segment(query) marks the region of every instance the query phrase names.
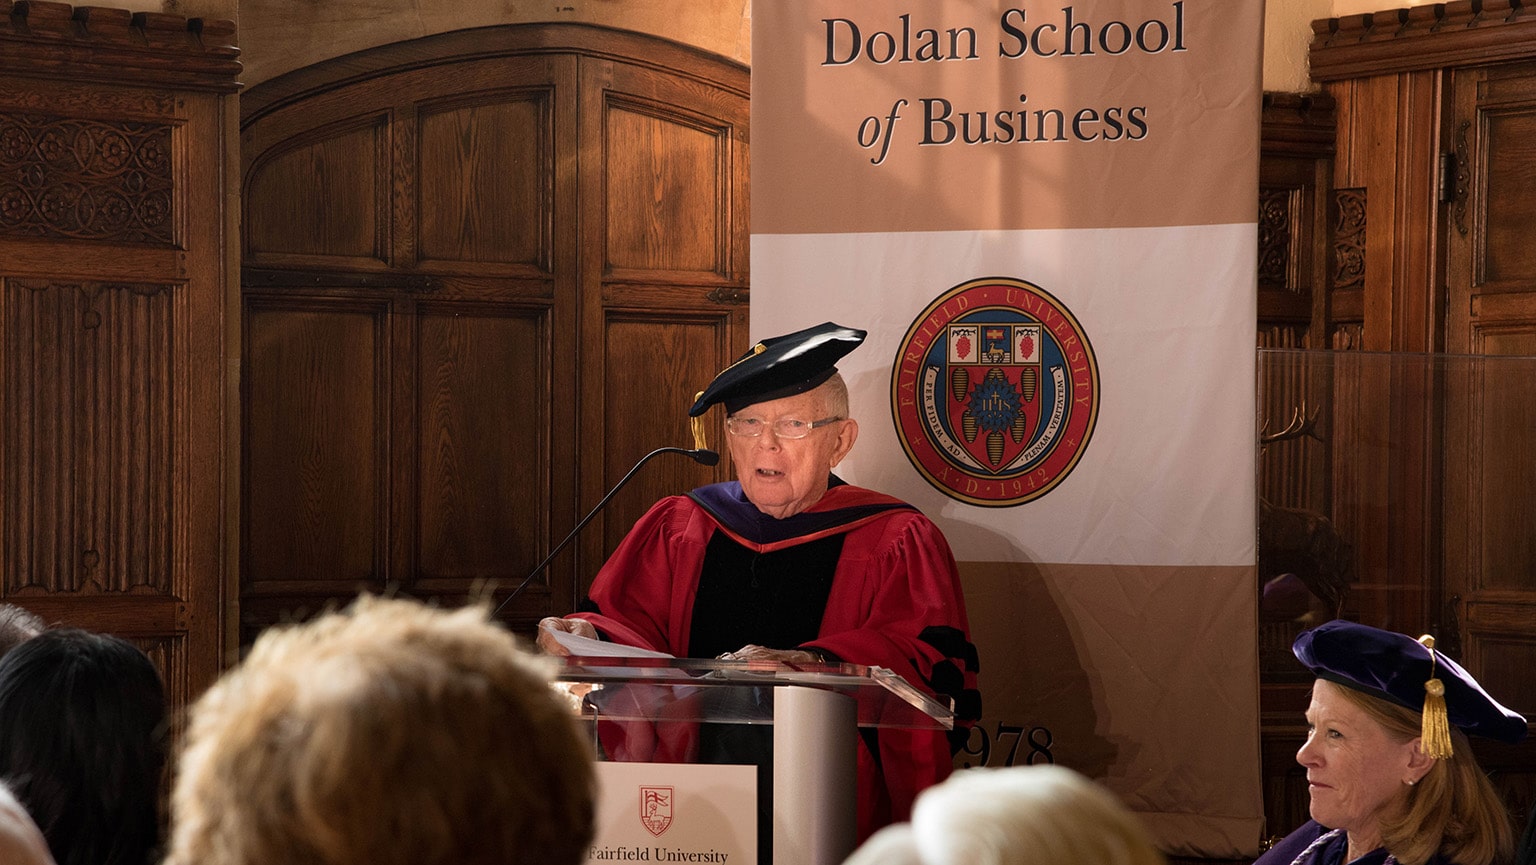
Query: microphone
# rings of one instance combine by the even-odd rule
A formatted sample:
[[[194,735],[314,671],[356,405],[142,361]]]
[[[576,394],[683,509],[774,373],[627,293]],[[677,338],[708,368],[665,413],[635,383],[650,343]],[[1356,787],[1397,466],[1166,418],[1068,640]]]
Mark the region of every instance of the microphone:
[[[719,453],[709,449],[700,448],[691,450],[677,449],[662,449],[665,450],[678,450],[695,461],[705,466],[712,467],[718,464],[720,459]]]
[[[663,447],[654,450],[642,457],[576,525],[551,551],[491,613],[492,619],[525,589],[531,580],[548,566],[558,554],[564,550],[584,527],[600,512],[620,489],[624,487],[641,468],[652,459],[663,454],[678,454],[683,455],[704,466],[716,466],[721,458],[718,452],[704,448],[688,449],[673,447]]]

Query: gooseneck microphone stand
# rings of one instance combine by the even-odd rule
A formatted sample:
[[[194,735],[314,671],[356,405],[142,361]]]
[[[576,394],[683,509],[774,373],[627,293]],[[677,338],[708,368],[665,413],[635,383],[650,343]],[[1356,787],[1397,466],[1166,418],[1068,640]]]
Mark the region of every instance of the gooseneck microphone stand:
[[[640,469],[653,458],[663,454],[678,454],[686,456],[705,467],[718,464],[720,457],[718,452],[706,449],[686,449],[674,447],[663,447],[654,450],[642,457],[576,525],[494,610],[492,614],[492,619],[525,589],[532,579],[547,567],[559,553],[563,551],[586,525],[603,509],[619,490],[623,488]]]

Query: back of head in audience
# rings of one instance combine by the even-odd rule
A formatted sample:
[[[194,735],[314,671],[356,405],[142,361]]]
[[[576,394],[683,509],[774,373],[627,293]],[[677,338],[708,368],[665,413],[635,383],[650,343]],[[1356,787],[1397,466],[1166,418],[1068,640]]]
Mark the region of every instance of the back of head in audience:
[[[1051,764],[990,769],[980,768],[957,772],[944,782],[923,792],[916,801],[910,823],[887,827],[869,838],[844,865],[1164,865],[1164,857],[1157,851],[1140,821],[1108,790],[1070,769]]]
[[[522,865],[562,865],[584,861],[593,830],[593,757],[568,708],[551,693],[549,660],[523,651],[510,633],[489,621],[484,607],[442,611],[410,601],[362,597],[346,610],[298,626],[271,628],[258,639],[244,662],[212,687],[193,708],[172,800],[173,826],[168,865],[269,865],[273,863],[323,863],[327,865]]]
[[[22,643],[46,630],[46,623],[42,618],[24,608],[8,603],[0,603],[0,657]]]
[[[0,781],[0,863],[7,865],[55,865],[45,840],[30,816],[17,800],[7,785]]]
[[[74,629],[54,629],[29,639],[0,659],[0,774],[41,830],[58,865],[144,865],[159,851],[159,791],[165,759],[166,713],[163,688],[153,664],[138,648],[120,638]]]

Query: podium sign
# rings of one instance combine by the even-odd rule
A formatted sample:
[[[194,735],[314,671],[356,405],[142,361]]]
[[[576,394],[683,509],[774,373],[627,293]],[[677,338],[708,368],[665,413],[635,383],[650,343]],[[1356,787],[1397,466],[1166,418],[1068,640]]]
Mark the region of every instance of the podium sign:
[[[757,865],[756,766],[607,762],[597,763],[598,793],[596,831],[587,861],[591,865],[621,862],[665,863],[669,862],[710,863],[717,865]]]
[[[637,767],[681,769],[692,759],[685,746],[693,729],[699,725],[772,725],[773,817],[771,831],[774,865],[837,865],[853,850],[855,842],[857,728],[951,729],[954,721],[952,707],[944,706],[889,670],[850,664],[784,664],[776,662],[635,657],[570,657],[565,658],[556,679],[558,686],[581,699],[581,714],[591,725],[600,758],[635,760],[620,747],[609,748],[601,730],[623,730],[624,748],[634,741],[666,752],[665,762],[656,762],[642,750]],[[628,847],[645,859],[591,859],[595,861],[655,861],[666,845],[635,845],[601,836],[592,852],[622,856]],[[605,793],[599,825],[634,823],[634,799],[624,804],[625,793],[616,792],[611,801]],[[697,850],[723,852],[730,838],[739,837],[726,821],[716,821],[723,833]],[[711,774],[745,768],[755,786],[755,766],[730,767],[713,764],[695,767]],[[755,799],[748,799],[735,816],[750,823],[757,817]],[[660,861],[746,862],[745,852],[742,859],[679,858]],[[646,782],[639,786],[670,787],[676,807],[687,801],[676,796],[676,785]],[[638,778],[658,777],[640,772],[620,782],[634,788]],[[650,818],[653,826],[666,819],[658,814]]]

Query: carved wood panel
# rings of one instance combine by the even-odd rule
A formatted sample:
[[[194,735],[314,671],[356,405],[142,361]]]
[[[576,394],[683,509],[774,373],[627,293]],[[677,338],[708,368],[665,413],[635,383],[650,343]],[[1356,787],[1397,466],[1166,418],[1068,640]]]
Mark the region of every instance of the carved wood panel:
[[[18,279],[9,281],[3,298],[4,369],[11,398],[4,428],[5,559],[3,563],[7,594],[36,588],[48,593],[169,593],[174,556],[173,531],[178,504],[171,475],[188,448],[175,419],[187,404],[184,373],[174,362],[185,348],[186,310],[184,291],[174,286]]]
[[[224,101],[238,86],[232,23],[64,4],[0,2],[0,433],[0,596],[57,623],[120,635],[145,648],[164,679],[173,711],[187,704],[220,671],[224,657],[223,601],[233,548],[225,473],[234,451],[227,392]]]
[[[88,119],[43,113],[0,112],[0,236],[169,244],[175,243],[177,217],[171,161],[173,128],[170,124]]]
[[[1364,290],[1365,278],[1366,226],[1368,207],[1368,192],[1363,188],[1335,189],[1335,205],[1337,212],[1336,227],[1332,239],[1335,262],[1332,288],[1333,292],[1360,292]],[[1359,314],[1357,300],[1355,314]]]
[[[1257,276],[1261,288],[1300,293],[1306,288],[1299,273],[1300,257],[1294,252],[1311,249],[1306,244],[1297,242],[1306,238],[1302,228],[1294,223],[1301,217],[1303,190],[1300,186],[1266,186],[1260,188],[1258,225],[1259,237],[1259,253]]]

